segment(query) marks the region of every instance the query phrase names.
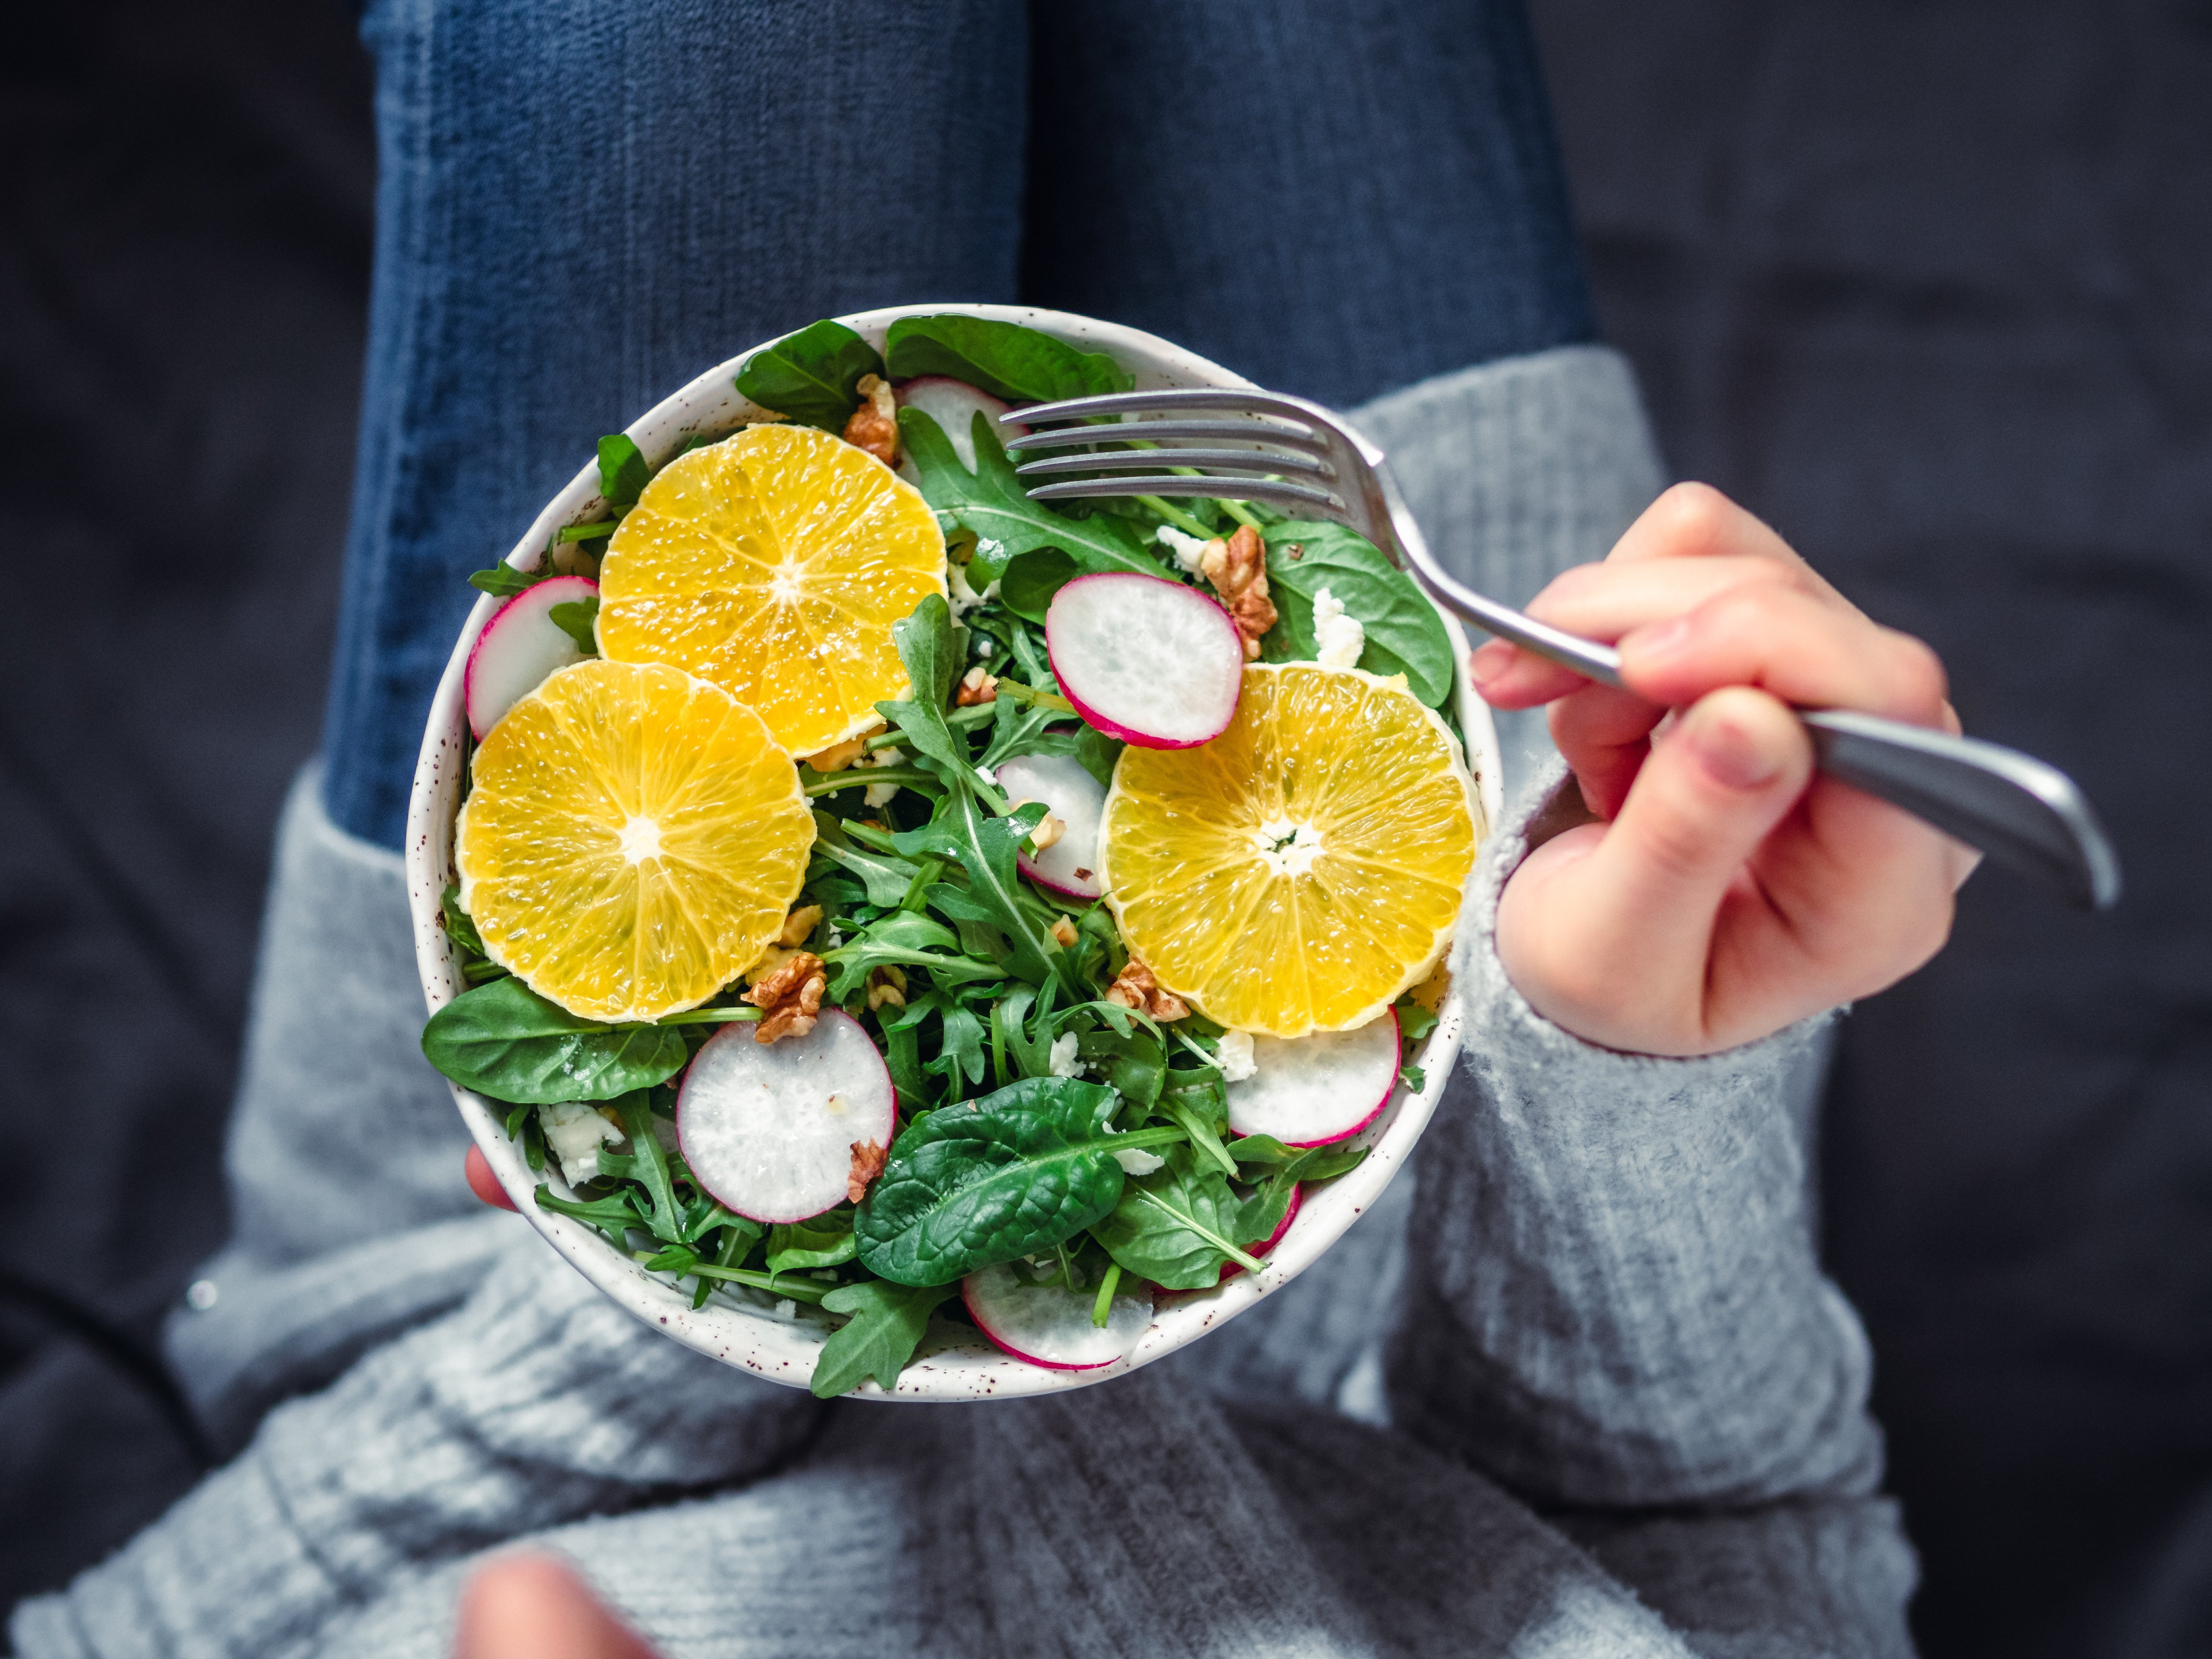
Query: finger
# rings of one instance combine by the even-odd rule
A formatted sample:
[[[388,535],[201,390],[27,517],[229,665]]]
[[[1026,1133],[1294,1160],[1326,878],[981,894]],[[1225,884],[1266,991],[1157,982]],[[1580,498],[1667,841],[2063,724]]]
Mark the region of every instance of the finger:
[[[1670,705],[1687,704],[1724,684],[1755,685],[1798,706],[1847,708],[1928,726],[1941,726],[1946,704],[1948,681],[1939,657],[1922,642],[1796,589],[1766,584],[1734,587],[1690,611],[1636,629],[1620,641],[1623,678],[1640,696]]]
[[[571,1570],[548,1557],[522,1554],[496,1559],[477,1571],[462,1593],[453,1652],[455,1659],[656,1659],[655,1651],[611,1613]]]
[[[1586,684],[1582,690],[1552,703],[1548,721],[1554,742],[1575,774],[1586,806],[1601,819],[1611,820],[1620,809],[1650,749],[1650,733],[1668,712],[1662,707],[1614,688]]]
[[[465,1158],[465,1177],[469,1187],[477,1198],[489,1206],[515,1211],[518,1207],[501,1185],[479,1148],[471,1144]]]
[[[1608,562],[1724,557],[1754,557],[1804,568],[1804,562],[1775,531],[1717,489],[1694,482],[1683,482],[1663,491],[1620,538],[1608,556]]]
[[[1562,573],[1528,606],[1531,616],[1585,638],[1616,641],[1638,628],[1692,611],[1738,588],[1802,592],[1854,617],[1862,614],[1808,569],[1759,558],[1719,558],[1585,565]]]

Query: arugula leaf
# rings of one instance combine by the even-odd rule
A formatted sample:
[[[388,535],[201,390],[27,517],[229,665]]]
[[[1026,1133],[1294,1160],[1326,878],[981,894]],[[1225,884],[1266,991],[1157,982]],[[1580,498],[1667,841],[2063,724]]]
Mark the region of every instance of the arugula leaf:
[[[548,560],[537,570],[522,570],[504,562],[487,569],[472,573],[468,578],[469,584],[481,592],[502,599],[510,598],[556,574]]]
[[[994,963],[963,954],[961,942],[950,929],[923,914],[901,910],[866,926],[856,937],[822,955],[822,961],[838,970],[827,991],[830,1000],[842,1002],[860,988],[870,969],[885,964],[927,969],[941,984],[1007,978],[1006,970]]]
[[[1358,666],[1377,675],[1405,674],[1413,694],[1431,707],[1442,706],[1453,691],[1455,666],[1451,646],[1441,619],[1409,574],[1395,568],[1378,549],[1346,526],[1319,521],[1285,520],[1265,526],[1267,575],[1279,611],[1279,622],[1262,640],[1263,654],[1271,661],[1313,658],[1317,653],[1311,616],[1315,595],[1325,586],[1365,629],[1366,642]]]
[[[918,1346],[934,1309],[955,1293],[957,1284],[914,1288],[875,1279],[839,1287],[822,1297],[820,1305],[830,1311],[851,1315],[846,1323],[828,1337],[817,1358],[809,1389],[817,1398],[830,1399],[846,1393],[872,1375],[887,1392]]]
[[[978,537],[967,579],[979,591],[994,579],[1002,580],[1017,557],[1045,548],[1059,549],[1082,572],[1117,571],[1164,577],[1166,572],[1131,525],[1115,518],[1073,519],[1029,497],[991,424],[980,410],[972,419],[976,469],[972,473],[961,465],[949,440],[932,416],[908,407],[899,413],[902,447],[920,475],[922,494],[931,507],[952,517]]]
[[[639,1025],[610,1025],[582,1019],[532,992],[517,979],[507,976],[463,994],[429,1018],[420,1041],[425,1058],[447,1078],[469,1089],[508,1103],[544,1103],[606,1100],[667,1080],[688,1063],[689,1053],[682,1029]]]
[[[985,1030],[982,1021],[966,1004],[953,997],[939,995],[941,1044],[939,1057],[927,1064],[924,1069],[945,1078],[956,1099],[963,1092],[961,1079],[969,1086],[981,1082],[985,1070]]]
[[[1401,1045],[1409,1048],[1426,1037],[1439,1022],[1439,1016],[1418,1001],[1409,993],[1400,997],[1393,1006],[1398,1022]]]
[[[603,497],[612,506],[625,507],[634,504],[653,475],[636,444],[624,434],[602,435],[598,443],[598,469]]]
[[[1047,547],[1017,555],[1007,562],[1000,582],[1000,603],[1023,619],[1042,625],[1046,620],[1050,603],[1060,589],[1082,572],[1074,560],[1055,547]]]
[[[448,883],[441,896],[441,915],[444,927],[460,958],[463,977],[471,984],[505,974],[507,970],[491,962],[471,917],[460,906],[459,884]]]
[[[1077,971],[1072,953],[1063,951],[1025,902],[1016,862],[1017,850],[1043,812],[1040,803],[1005,818],[988,815],[970,789],[957,789],[946,796],[929,825],[892,837],[902,853],[948,854],[960,862],[969,878],[967,896],[980,914],[1001,931],[1010,947],[1006,966],[1016,975],[1036,984],[1055,974],[1079,997],[1085,990],[1072,975]]]
[[[1158,1038],[1141,1030],[1122,1034],[1107,1029],[1084,1032],[1079,1036],[1078,1053],[1105,1082],[1139,1107],[1148,1107],[1159,1099],[1166,1073],[1164,1048]]]
[[[594,625],[599,603],[598,596],[592,595],[583,599],[560,603],[550,607],[547,618],[569,636],[584,653],[589,656],[599,655]]]
[[[1070,718],[1065,711],[1024,702],[1015,696],[1001,694],[991,706],[994,711],[991,737],[976,766],[984,771],[993,770],[1000,762],[1018,756],[1054,751],[1051,745],[1043,742],[1049,722]],[[1072,742],[1062,742],[1060,749],[1072,749]]]
[[[893,638],[910,683],[907,698],[878,702],[878,709],[918,752],[941,764],[957,787],[974,787],[965,735],[956,735],[945,720],[945,708],[966,656],[965,631],[953,621],[947,601],[942,595],[930,594],[909,615],[893,624]]]
[[[886,1165],[856,1213],[860,1261],[870,1271],[901,1284],[941,1285],[981,1267],[1056,1246],[1109,1213],[1121,1196],[1125,1175],[1113,1152],[1163,1143],[1180,1131],[1158,1130],[1115,1136],[1106,1128],[1116,1097],[1103,1085],[1068,1079],[1034,1078],[1012,1084],[970,1104],[940,1108],[919,1118],[893,1142]]]
[[[1260,1264],[1238,1247],[1238,1201],[1223,1174],[1184,1146],[1164,1149],[1165,1165],[1150,1175],[1132,1178],[1110,1213],[1091,1227],[1091,1235],[1124,1270],[1170,1289],[1197,1289],[1218,1283],[1222,1268],[1233,1260],[1254,1271]]]
[[[1043,402],[1130,389],[1134,380],[1108,355],[1084,353],[1048,334],[1013,323],[958,314],[902,317],[889,327],[885,349],[892,375],[902,380],[925,375],[947,375],[1013,402]]]
[[[837,433],[842,431],[859,401],[858,383],[865,375],[885,374],[884,363],[873,348],[847,326],[826,319],[805,327],[755,354],[736,376],[736,388],[751,402],[799,422]]]
[[[1111,788],[1115,766],[1126,744],[1106,735],[1086,724],[1076,734],[1074,757],[1103,787]]]
[[[772,1273],[834,1267],[853,1260],[856,1251],[851,1214],[841,1208],[808,1220],[773,1225],[769,1231],[766,1264]]]
[[[862,878],[868,903],[889,908],[898,906],[919,870],[912,861],[871,848],[854,846],[844,834],[842,821],[817,809],[813,815],[818,830],[813,852],[836,863]]]
[[[630,1151],[628,1154],[617,1156],[602,1148],[599,1155],[601,1175],[636,1181],[644,1188],[650,1206],[641,1217],[655,1237],[671,1244],[688,1243],[690,1233],[674,1194],[669,1164],[654,1131],[647,1092],[638,1089],[611,1101],[620,1116]]]
[[[629,1189],[611,1196],[592,1200],[562,1200],[551,1192],[550,1184],[540,1184],[535,1190],[535,1200],[540,1209],[580,1220],[596,1229],[617,1249],[628,1254],[627,1229],[639,1222]]]

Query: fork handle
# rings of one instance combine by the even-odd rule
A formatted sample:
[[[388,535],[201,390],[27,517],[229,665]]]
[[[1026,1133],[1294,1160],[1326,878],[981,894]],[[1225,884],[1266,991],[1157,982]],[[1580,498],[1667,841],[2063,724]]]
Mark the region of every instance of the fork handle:
[[[2037,758],[2001,745],[1846,709],[1801,709],[1820,771],[1900,807],[1998,862],[2062,891],[2081,907],[2102,910],[2117,901],[2121,885],[2118,860],[2087,799],[2069,776]],[[1484,629],[1604,684],[1622,687],[1618,650],[1551,627],[1425,568],[1420,573],[1449,607]]]

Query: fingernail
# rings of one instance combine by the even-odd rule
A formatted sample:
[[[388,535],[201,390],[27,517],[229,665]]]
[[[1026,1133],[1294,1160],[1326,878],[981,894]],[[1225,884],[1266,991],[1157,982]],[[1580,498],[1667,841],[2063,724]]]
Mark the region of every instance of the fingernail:
[[[1503,641],[1492,640],[1469,654],[1468,665],[1470,678],[1479,687],[1498,680],[1510,666],[1516,653],[1515,647]]]
[[[1689,639],[1692,630],[1688,617],[1679,617],[1637,629],[1622,641],[1623,649],[1640,658],[1660,656],[1680,648]]]
[[[1747,791],[1757,789],[1773,781],[1783,771],[1783,760],[1766,752],[1751,732],[1724,714],[1707,714],[1687,720],[1683,734],[1705,770],[1714,781],[1729,788]]]

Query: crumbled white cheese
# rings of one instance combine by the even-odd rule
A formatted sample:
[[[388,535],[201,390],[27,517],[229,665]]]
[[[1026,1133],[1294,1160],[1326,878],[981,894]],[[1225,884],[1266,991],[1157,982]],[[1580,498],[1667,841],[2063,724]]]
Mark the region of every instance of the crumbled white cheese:
[[[1232,1030],[1225,1032],[1217,1040],[1215,1059],[1226,1083],[1246,1081],[1256,1075],[1257,1067],[1252,1036],[1248,1032]]]
[[[992,654],[995,642],[987,635],[975,641],[974,649],[978,659],[988,659]]]
[[[1075,1078],[1083,1075],[1087,1068],[1077,1057],[1079,1041],[1077,1034],[1069,1031],[1054,1039],[1048,1052],[1048,1068],[1050,1076],[1064,1078]]]
[[[797,1314],[797,1304],[794,1299],[782,1298],[776,1301],[774,1309],[775,1316],[786,1321],[794,1321]]]
[[[965,565],[952,562],[948,568],[949,599],[953,614],[956,618],[999,596],[1000,583],[995,580],[979,593],[969,581]]]
[[[1364,650],[1364,624],[1347,614],[1344,606],[1325,586],[1317,592],[1313,601],[1313,623],[1317,661],[1325,667],[1355,667]]]
[[[864,791],[864,803],[869,808],[878,808],[888,805],[898,791],[899,786],[895,784],[867,785]],[[861,763],[866,767],[882,768],[897,764],[905,758],[902,750],[894,745],[874,752]]]
[[[594,1177],[598,1172],[598,1152],[602,1146],[614,1146],[624,1139],[620,1129],[590,1104],[570,1103],[541,1106],[540,1121],[549,1151],[560,1163],[563,1177],[573,1186]]]
[[[1144,1149],[1123,1149],[1115,1151],[1113,1156],[1128,1176],[1136,1176],[1149,1175],[1164,1166],[1165,1161],[1163,1157]]]
[[[1200,571],[1207,538],[1191,535],[1167,525],[1162,525],[1155,531],[1155,539],[1172,552],[1177,562],[1186,573],[1195,574]]]

